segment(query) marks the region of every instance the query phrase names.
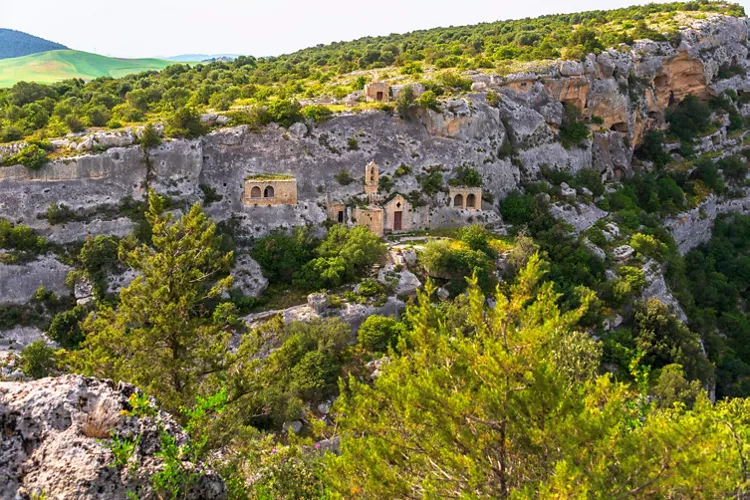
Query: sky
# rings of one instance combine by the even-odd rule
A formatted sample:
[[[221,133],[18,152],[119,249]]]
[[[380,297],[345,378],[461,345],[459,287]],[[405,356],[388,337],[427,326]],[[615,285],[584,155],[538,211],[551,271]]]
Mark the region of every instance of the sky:
[[[79,50],[117,57],[142,57],[229,53],[262,56],[277,55],[320,44],[436,27],[454,26],[507,19],[599,9],[609,9],[647,2],[635,0],[450,0],[382,0],[369,2],[360,0],[130,0],[123,2],[96,0],[0,0],[0,27],[23,31]],[[750,0],[739,0],[743,4],[750,13]]]

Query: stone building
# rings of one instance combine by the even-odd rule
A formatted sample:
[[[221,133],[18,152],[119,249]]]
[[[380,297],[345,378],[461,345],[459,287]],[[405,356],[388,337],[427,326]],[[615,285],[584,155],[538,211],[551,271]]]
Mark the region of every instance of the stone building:
[[[328,219],[336,223],[342,224],[346,222],[346,207],[344,203],[338,202],[334,202],[330,201],[326,204],[326,208]]]
[[[393,232],[403,231],[412,229],[414,225],[414,219],[410,203],[401,194],[397,194],[385,203],[383,209],[385,213],[385,222],[384,226],[385,230]]]
[[[449,186],[450,205],[455,209],[476,210],[481,210],[482,196],[482,187]]]
[[[364,189],[365,193],[371,202],[376,201],[379,187],[379,166],[372,160],[365,168]]]
[[[387,83],[383,82],[375,82],[365,85],[364,90],[364,94],[367,100],[386,103],[390,102],[390,87]]]
[[[243,204],[247,206],[264,206],[293,205],[297,205],[297,180],[290,176],[267,176],[259,175],[247,177],[245,181],[242,199]]]
[[[384,211],[381,207],[370,206],[366,207],[354,207],[352,215],[353,222],[357,225],[361,225],[366,227],[375,234],[382,237],[384,234]]]

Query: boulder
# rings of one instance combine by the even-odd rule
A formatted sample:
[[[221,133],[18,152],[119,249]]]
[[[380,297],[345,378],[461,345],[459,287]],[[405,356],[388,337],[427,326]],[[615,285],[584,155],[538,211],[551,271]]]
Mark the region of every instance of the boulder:
[[[570,187],[567,183],[563,182],[562,182],[560,186],[562,196],[567,197],[575,198],[577,196],[577,192],[576,189]]]
[[[303,427],[303,423],[298,420],[294,420],[296,421],[286,422],[282,425],[282,429],[287,433],[290,429],[294,434],[299,434]]]
[[[104,499],[127,500],[134,494],[141,500],[157,500],[162,492],[154,491],[151,480],[154,474],[164,468],[163,459],[158,455],[162,448],[161,435],[168,434],[179,446],[188,445],[188,436],[169,415],[155,408],[148,412],[134,412],[128,397],[141,393],[133,386],[74,375],[29,382],[0,382],[0,417],[4,430],[0,438],[0,498]],[[190,499],[225,499],[227,494],[225,484],[216,472],[202,464],[194,464],[183,459],[181,466],[198,477],[189,489],[181,493],[180,497]],[[134,443],[134,451],[125,464],[119,463],[113,451],[114,435],[118,440]]]
[[[330,305],[330,301],[329,296],[325,293],[311,293],[307,297],[308,306],[312,308],[316,312],[319,314],[325,311]]]
[[[450,293],[446,288],[442,287],[440,287],[437,291],[436,293],[438,298],[442,301],[447,301],[450,297]]]
[[[233,280],[233,286],[240,289],[245,296],[252,297],[259,297],[265,291],[268,286],[268,281],[263,275],[262,270],[257,262],[248,255],[242,255],[236,259],[235,267],[231,273]]]
[[[613,251],[613,255],[616,262],[620,263],[624,263],[629,261],[635,254],[635,250],[631,246],[627,245],[621,245],[623,246],[616,247]]]
[[[298,122],[290,126],[288,130],[293,135],[297,138],[300,139],[306,136],[308,132],[307,126],[304,123]]]

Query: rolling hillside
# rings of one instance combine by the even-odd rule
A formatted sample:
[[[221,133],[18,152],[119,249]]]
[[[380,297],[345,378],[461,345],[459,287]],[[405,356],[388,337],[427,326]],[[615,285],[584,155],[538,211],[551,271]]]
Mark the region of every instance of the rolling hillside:
[[[15,58],[55,50],[65,50],[68,48],[63,45],[53,42],[22,32],[14,30],[0,28],[0,59]]]
[[[160,70],[174,63],[169,61],[154,59],[128,59],[112,58],[84,52],[71,50],[56,50],[47,52],[9,59],[0,60],[0,87],[9,87],[20,81],[33,81],[39,83],[52,83],[73,78],[81,78],[89,80],[103,76],[120,77],[130,74],[151,70]]]

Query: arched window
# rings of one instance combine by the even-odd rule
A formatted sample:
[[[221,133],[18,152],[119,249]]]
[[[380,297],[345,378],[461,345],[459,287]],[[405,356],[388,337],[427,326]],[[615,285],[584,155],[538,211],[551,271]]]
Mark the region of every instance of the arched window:
[[[476,196],[473,194],[468,194],[466,200],[466,207],[469,208],[475,208],[476,202]]]
[[[463,197],[461,194],[457,194],[454,199],[454,207],[464,208],[463,207]]]
[[[253,186],[250,194],[251,198],[261,198],[261,191],[260,187],[257,186]]]
[[[267,198],[273,198],[274,196],[274,188],[271,186],[267,186],[264,191],[264,197]]]

